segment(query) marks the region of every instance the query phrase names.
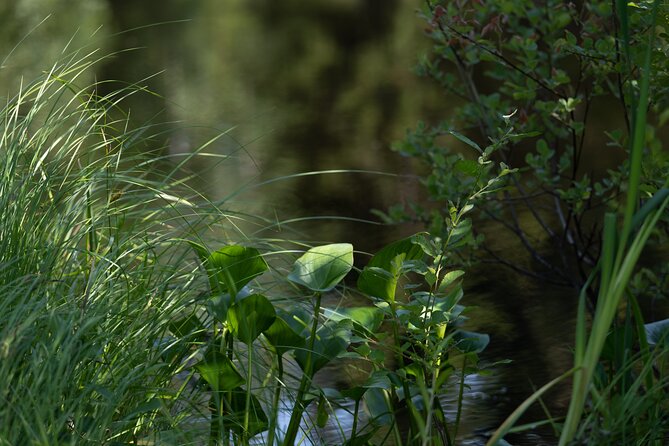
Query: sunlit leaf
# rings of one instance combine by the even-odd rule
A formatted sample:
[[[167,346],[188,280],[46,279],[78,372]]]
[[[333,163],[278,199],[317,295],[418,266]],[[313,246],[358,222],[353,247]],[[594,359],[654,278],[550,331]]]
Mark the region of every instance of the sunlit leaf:
[[[382,310],[376,307],[348,307],[344,308],[338,308],[336,311],[334,310],[325,309],[324,313],[325,317],[333,321],[338,321],[346,319],[350,320],[362,330],[372,334],[378,330],[383,321],[384,314]]]
[[[236,245],[230,245],[222,248],[215,252],[211,253],[207,260],[208,269],[213,270],[221,292],[228,292],[235,295],[248,283],[268,269],[268,266],[258,250],[253,248]]]
[[[296,283],[303,285],[313,291],[324,292],[332,289],[346,276],[353,266],[353,245],[346,243],[333,244],[315,247],[309,250],[295,262],[292,272],[289,274],[288,279]]]
[[[228,321],[233,335],[242,342],[249,344],[272,325],[276,318],[274,307],[268,299],[262,295],[258,294],[254,294],[238,301],[228,310]]]
[[[401,267],[404,261],[417,260],[423,257],[424,252],[421,246],[414,241],[413,237],[409,237],[392,243],[383,248],[374,256],[363,270],[359,277],[357,284],[359,290],[371,296],[390,302],[394,301],[398,281],[402,272]]]

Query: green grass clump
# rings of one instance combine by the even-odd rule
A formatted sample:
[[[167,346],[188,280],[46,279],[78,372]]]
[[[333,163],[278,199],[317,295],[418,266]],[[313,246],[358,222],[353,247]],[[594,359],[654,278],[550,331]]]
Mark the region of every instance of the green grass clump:
[[[171,362],[164,351],[168,322],[196,297],[192,285],[198,276],[192,254],[182,242],[207,216],[184,197],[191,194],[171,173],[164,160],[142,154],[139,146],[151,136],[151,126],[129,131],[126,119],[112,120],[122,100],[135,92],[127,89],[104,97],[96,96],[96,85],[80,86],[94,62],[90,56],[82,58],[75,56],[56,65],[35,82],[22,85],[0,110],[0,444],[112,444],[149,439],[169,430],[177,442],[187,441],[179,426],[185,416],[173,406],[180,390],[173,377],[180,364]]]

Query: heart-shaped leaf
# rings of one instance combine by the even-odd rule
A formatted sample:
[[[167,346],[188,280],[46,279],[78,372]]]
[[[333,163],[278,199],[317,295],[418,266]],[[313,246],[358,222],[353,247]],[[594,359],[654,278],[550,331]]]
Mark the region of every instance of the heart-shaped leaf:
[[[272,324],[268,329],[263,332],[265,337],[275,350],[279,356],[292,349],[301,348],[305,345],[305,339],[295,332],[287,322],[281,317],[277,315]]]
[[[223,293],[229,292],[234,297],[245,285],[268,269],[268,266],[258,250],[253,248],[236,245],[230,245],[222,248],[217,251],[210,254],[206,262],[208,271],[213,271],[219,291]]]
[[[332,289],[346,276],[353,266],[353,245],[346,243],[333,244],[315,247],[309,250],[296,261],[292,271],[287,278],[291,281],[302,285],[313,291],[322,292],[328,291]]]
[[[241,341],[247,344],[252,343],[256,338],[273,324],[276,318],[276,314],[273,306],[267,298],[259,294],[254,294],[236,302],[228,311],[227,319],[231,330],[234,336]]]
[[[228,357],[215,348],[211,348],[205,355],[204,359],[195,365],[196,370],[200,373],[201,377],[205,380],[214,391],[222,391],[231,390],[239,386],[245,382],[245,379],[239,374],[234,365]]]

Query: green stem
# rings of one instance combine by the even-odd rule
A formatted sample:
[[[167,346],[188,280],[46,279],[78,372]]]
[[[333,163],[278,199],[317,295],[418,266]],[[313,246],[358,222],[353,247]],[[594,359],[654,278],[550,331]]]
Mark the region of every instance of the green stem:
[[[252,342],[247,344],[247,374],[246,393],[245,410],[243,428],[242,438],[242,442],[244,445],[248,445],[249,439],[249,433],[248,429],[249,425],[249,420],[251,408],[251,398],[252,376]]]
[[[275,438],[277,424],[277,420],[279,413],[279,409],[281,389],[283,380],[283,366],[282,355],[277,352],[277,370],[278,376],[273,399],[273,406],[274,414],[271,419],[268,434],[267,446],[273,446]]]
[[[359,407],[360,403],[360,399],[356,399],[355,402],[353,420],[352,428],[351,432],[351,436],[349,440],[352,444],[355,437],[356,439],[356,434],[358,422]]]
[[[296,438],[302,416],[305,410],[303,403],[304,397],[311,384],[313,369],[313,364],[312,359],[320,311],[321,297],[321,293],[316,293],[316,302],[314,311],[314,315],[309,344],[306,357],[305,366],[296,398],[295,405],[284,440],[284,446],[293,446]]]
[[[455,440],[457,436],[460,419],[461,419],[463,398],[464,394],[465,380],[466,373],[465,372],[466,368],[467,356],[465,356],[462,367],[461,378],[459,390],[458,400],[457,411],[456,419],[454,428],[453,439]]]

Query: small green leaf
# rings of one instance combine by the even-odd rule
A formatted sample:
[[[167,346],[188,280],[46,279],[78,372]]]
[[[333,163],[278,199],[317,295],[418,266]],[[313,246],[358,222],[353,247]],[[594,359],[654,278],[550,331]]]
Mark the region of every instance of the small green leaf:
[[[207,260],[208,270],[212,269],[221,292],[228,292],[234,296],[248,283],[268,269],[268,266],[258,250],[253,248],[236,245],[231,245],[222,248],[210,255]]]
[[[222,391],[231,390],[243,384],[245,380],[237,371],[234,365],[227,356],[212,347],[207,352],[203,360],[195,365],[196,369],[201,376],[210,386],[215,391]]]
[[[646,335],[649,345],[655,345],[663,343],[669,343],[669,319],[665,319],[663,320],[645,324]]]
[[[441,292],[443,291],[459,278],[465,274],[463,270],[453,270],[455,271],[450,271],[444,275],[439,286],[439,291]]]
[[[252,343],[256,338],[273,324],[276,318],[276,314],[273,306],[267,298],[259,294],[254,294],[236,302],[228,311],[228,321],[232,332],[235,337],[246,344]]]
[[[346,276],[353,266],[353,245],[346,243],[319,246],[310,249],[295,262],[293,270],[287,278],[291,281],[302,285],[313,291],[322,292],[328,291],[332,289]]]
[[[450,130],[452,131],[447,132],[449,133],[456,138],[465,144],[475,149],[480,153],[484,153],[483,152],[479,145],[473,141],[469,138],[455,131]]]

